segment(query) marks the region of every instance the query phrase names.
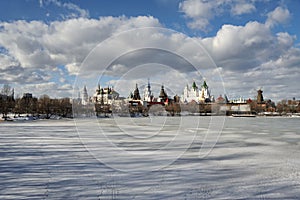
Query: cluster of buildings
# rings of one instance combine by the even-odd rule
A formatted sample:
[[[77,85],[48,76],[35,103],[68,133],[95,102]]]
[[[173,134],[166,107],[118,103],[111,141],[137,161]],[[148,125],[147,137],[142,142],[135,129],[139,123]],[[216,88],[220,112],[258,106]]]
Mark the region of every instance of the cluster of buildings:
[[[199,87],[194,80],[191,85],[186,85],[183,89],[181,96],[176,95],[172,97],[168,95],[163,84],[157,97],[152,91],[149,79],[147,84],[141,93],[137,84],[127,98],[123,97],[120,97],[119,93],[112,87],[102,87],[98,86],[95,92],[92,96],[88,95],[86,87],[84,87],[81,97],[81,105],[93,105],[97,114],[106,113],[115,113],[128,112],[132,114],[140,113],[144,115],[148,115],[149,108],[155,105],[163,107],[165,111],[179,114],[185,112],[193,113],[216,114],[224,114],[228,115],[237,114],[256,114],[261,113],[265,114],[278,115],[276,108],[275,103],[270,100],[264,100],[262,90],[257,90],[257,95],[255,99],[246,99],[240,98],[231,100],[230,101],[226,95],[222,96],[222,95],[216,98],[212,95],[207,83],[205,79]],[[293,101],[293,103],[289,102],[292,106],[284,107],[287,113],[291,107],[296,108],[300,108],[300,102]]]
[[[285,113],[300,113],[300,101],[295,99],[291,100],[285,100],[278,102],[275,107],[275,103],[268,99],[264,99],[262,90],[257,90],[257,97],[254,99],[245,99],[241,98],[232,100],[229,100],[226,95],[215,98],[212,94],[205,79],[199,87],[194,80],[190,86],[186,84],[181,95],[169,96],[163,85],[161,85],[160,91],[156,97],[151,88],[150,80],[140,93],[138,83],[127,97],[121,97],[119,93],[112,87],[102,87],[98,85],[94,94],[90,96],[86,87],[80,92],[78,98],[71,99],[67,100],[73,109],[73,115],[81,115],[82,112],[86,115],[94,115],[96,110],[97,115],[114,113],[119,114],[126,113],[132,115],[140,114],[147,116],[150,111],[165,112],[172,115],[187,113],[204,114],[224,114],[228,115],[237,114],[254,114],[275,115],[282,115]],[[32,93],[26,93],[17,101],[14,100],[14,89],[7,90],[6,94],[0,94],[0,110],[3,115],[20,110],[26,110],[26,114],[30,110],[36,110],[38,98],[33,98]],[[35,109],[21,109],[22,104],[31,105]],[[57,109],[57,105],[53,105],[53,110]],[[53,98],[52,103],[55,102]]]
[[[180,97],[176,95],[173,97],[168,96],[163,84],[158,97],[155,97],[151,89],[151,85],[148,79],[148,83],[145,87],[142,94],[140,92],[137,83],[135,89],[131,92],[127,98],[121,97],[117,91],[115,91],[113,87],[101,87],[99,84],[95,93],[91,96],[89,96],[85,85],[82,91],[82,94],[79,94],[79,100],[82,105],[87,105],[92,103],[105,104],[111,104],[116,103],[120,100],[123,100],[127,102],[134,101],[139,101],[142,105],[146,106],[154,104],[167,104],[172,101],[183,103],[189,103],[193,101],[197,103],[206,103],[215,102],[214,96],[211,95],[209,88],[205,80],[199,88],[194,80],[191,87],[188,85],[184,88],[183,93]]]
[[[144,115],[148,115],[149,108],[155,105],[159,105],[163,107],[168,111],[173,111],[173,113],[180,113],[183,109],[189,112],[199,113],[204,112],[205,114],[214,112],[220,114],[220,113],[233,114],[239,113],[248,114],[258,111],[270,111],[275,112],[275,104],[270,101],[271,100],[266,101],[263,99],[262,90],[258,90],[257,99],[252,100],[239,98],[234,100],[229,100],[226,95],[221,95],[215,99],[210,90],[205,79],[199,87],[194,80],[190,87],[188,84],[184,88],[181,96],[176,95],[172,97],[168,95],[163,85],[162,85],[158,96],[154,96],[151,87],[150,80],[141,93],[137,83],[134,89],[127,98],[123,97],[120,97],[119,93],[112,87],[102,87],[98,86],[95,93],[91,96],[88,95],[86,86],[84,86],[81,98],[81,105],[95,105],[96,114],[107,113],[112,113],[114,108],[115,113],[124,109],[129,109],[129,114],[141,113]],[[193,105],[194,107],[194,111],[189,107],[184,105]],[[213,111],[213,107],[218,109]],[[201,105],[198,107],[194,105]]]

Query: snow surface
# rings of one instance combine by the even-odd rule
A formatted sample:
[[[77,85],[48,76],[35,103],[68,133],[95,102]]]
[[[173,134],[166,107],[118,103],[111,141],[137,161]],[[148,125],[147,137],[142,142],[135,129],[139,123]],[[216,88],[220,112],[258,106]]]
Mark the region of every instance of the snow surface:
[[[98,119],[49,120],[18,122],[0,122],[0,199],[155,199],[296,199],[300,197],[300,143],[299,118],[267,118],[261,117],[251,118],[209,117],[183,116],[185,117],[118,118]]]

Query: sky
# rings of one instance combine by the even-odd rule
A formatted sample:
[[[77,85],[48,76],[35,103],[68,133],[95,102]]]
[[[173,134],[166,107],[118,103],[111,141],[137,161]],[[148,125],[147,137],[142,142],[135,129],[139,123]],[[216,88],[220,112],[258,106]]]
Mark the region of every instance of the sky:
[[[214,97],[226,94],[230,99],[241,98],[255,98],[257,89],[263,89],[265,99],[271,99],[276,102],[283,99],[300,98],[299,88],[300,66],[300,29],[297,21],[300,17],[300,1],[296,0],[188,0],[109,0],[70,0],[66,1],[50,0],[13,0],[0,2],[0,85],[9,84],[15,88],[16,97],[28,91],[37,97],[46,94],[54,98],[67,97],[76,97],[85,84],[91,96],[99,83],[102,87],[111,86],[125,98],[137,85],[142,92],[149,79],[154,95],[158,96],[162,84],[169,95],[181,95],[185,86],[195,81],[199,87],[205,79]]]

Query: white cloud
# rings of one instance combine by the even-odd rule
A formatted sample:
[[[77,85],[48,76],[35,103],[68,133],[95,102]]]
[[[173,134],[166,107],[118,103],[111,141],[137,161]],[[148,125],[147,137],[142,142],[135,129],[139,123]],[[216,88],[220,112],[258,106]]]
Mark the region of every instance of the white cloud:
[[[73,18],[82,17],[84,18],[89,17],[89,12],[86,10],[81,8],[77,5],[69,2],[64,3],[64,2],[57,0],[39,0],[39,3],[40,7],[43,7],[51,4],[61,8],[67,9],[65,10],[69,11],[67,15],[63,16],[63,18]]]
[[[289,15],[291,15],[288,9],[278,6],[274,11],[270,12],[267,14],[268,18],[267,19],[266,24],[268,27],[272,27],[277,24],[284,24],[288,22],[291,16]]]
[[[80,63],[69,63],[65,65],[65,67],[71,75],[77,75],[79,71],[80,67]]]
[[[12,85],[15,89],[15,90],[16,97],[20,97],[24,94],[22,93],[29,93],[27,92],[33,93],[33,96],[38,97],[39,97],[45,94],[49,95],[52,99],[53,98],[72,97],[73,92],[73,88],[71,84],[59,84],[55,82],[50,81],[50,82],[41,83],[37,84],[29,84],[31,83],[25,84],[21,84],[23,85],[18,84],[14,84]]]
[[[293,46],[294,42],[296,38],[296,36],[292,36],[290,35],[286,32],[280,32],[276,34],[279,45],[281,45],[283,49],[285,49],[289,47]]]
[[[245,26],[223,25],[214,37],[201,39],[204,45],[210,53],[216,62],[217,66],[222,67],[222,75],[226,89],[231,97],[240,95],[246,97],[253,97],[257,92],[252,88],[258,88],[264,86],[266,98],[271,98],[277,100],[285,98],[291,98],[297,94],[298,88],[298,82],[300,71],[300,49],[294,47],[295,36],[290,35],[285,32],[281,32],[274,35],[266,24],[255,22],[248,22]],[[277,87],[274,89],[277,84],[283,87]]]
[[[183,85],[190,83],[194,80],[189,78],[189,81],[182,82],[184,78],[176,78],[180,75],[184,77],[193,72],[198,72],[198,79],[202,79],[201,76],[211,78],[209,73],[205,72],[215,68],[214,64],[209,56],[201,45],[201,39],[192,39],[182,34],[165,29],[157,28],[145,28],[127,31],[108,39],[103,42],[92,51],[82,64],[77,80],[76,86],[82,85],[87,77],[95,77],[96,74],[105,81],[109,77],[113,77],[113,81],[110,81],[110,84],[118,84],[114,86],[121,94],[127,96],[130,88],[125,87],[130,83],[147,81],[147,78],[151,78],[151,80],[166,84],[166,87],[173,88],[176,93],[180,95]],[[96,78],[89,78],[95,81],[91,84],[96,86],[99,80]]]
[[[223,25],[221,29],[217,33],[215,37],[203,39],[203,44],[207,47],[209,52],[211,53],[218,64],[229,69],[238,69],[240,70],[250,68],[254,66],[259,62],[258,58],[268,57],[268,51],[265,50],[272,48],[273,37],[270,31],[264,25],[257,22],[248,22],[245,26]]]
[[[179,4],[179,10],[184,13],[184,15],[191,20],[187,22],[188,27],[192,29],[198,30],[207,31],[210,25],[210,21],[216,17],[228,12],[233,16],[252,13],[256,10],[255,1],[251,1],[221,0],[216,1],[196,0],[185,0]]]
[[[232,14],[235,15],[239,15],[251,13],[256,10],[256,7],[252,4],[254,3],[244,3],[246,2],[242,3],[240,2],[232,6],[231,11]]]
[[[19,64],[19,63],[15,61],[12,57],[9,56],[4,54],[0,54],[0,69],[1,71],[6,70],[12,67],[18,66]]]
[[[297,82],[299,76],[300,56],[299,49],[294,47],[295,37],[286,32],[272,33],[267,23],[249,22],[243,26],[223,25],[216,35],[208,38],[189,38],[183,34],[165,30],[157,19],[150,16],[130,17],[120,16],[122,17],[104,17],[97,19],[78,18],[52,22],[48,24],[38,21],[17,21],[0,23],[0,72],[1,76],[0,83],[13,83],[17,86],[16,91],[20,93],[31,92],[38,96],[47,92],[52,97],[72,96],[72,82],[68,82],[68,75],[80,75],[80,79],[88,77],[90,89],[98,84],[98,77],[103,70],[110,79],[109,84],[119,84],[123,94],[128,96],[128,89],[134,89],[135,83],[146,84],[148,76],[158,87],[154,92],[159,93],[159,87],[162,83],[179,95],[186,83],[191,84],[194,78],[200,83],[202,78],[206,77],[214,95],[217,96],[222,93],[222,81],[217,77],[220,72],[225,82],[226,89],[231,96],[240,95],[246,97],[253,96],[254,88],[265,86],[265,97],[282,99],[274,93],[287,94],[294,94],[298,91]],[[190,12],[190,16],[203,18],[210,17],[209,13],[198,14],[186,7],[186,12]],[[161,69],[167,69],[161,66],[168,66],[172,68],[168,71]],[[281,87],[272,87],[275,85],[281,85]],[[216,63],[217,69],[211,59]],[[209,51],[209,56],[204,52]],[[84,86],[79,84],[79,88]],[[124,77],[126,73],[130,74]]]
[[[102,41],[111,36],[130,29],[150,26],[155,27],[161,26],[158,20],[150,16],[142,16],[129,18],[123,16],[119,17],[104,17],[97,19],[78,18],[52,22],[48,24],[40,21],[26,21],[0,22],[0,41],[1,53],[0,51],[1,74],[0,83],[9,83],[20,84],[29,83],[42,84],[56,78],[57,74],[52,74],[52,71],[57,69],[58,66],[65,66],[69,73],[74,75],[78,72],[80,64],[92,49]],[[62,80],[69,77],[59,77]],[[33,90],[37,92],[41,90]]]
[[[186,0],[188,1],[184,1],[181,3],[179,5],[180,10],[186,14],[188,16],[186,17],[195,18],[209,18],[213,16],[212,10],[213,8],[213,4],[203,0]]]
[[[207,31],[208,28],[207,27],[209,26],[209,22],[208,19],[204,18],[199,18],[196,20],[194,20],[190,22],[187,23],[189,24],[187,24],[189,28],[197,30],[197,29],[200,30]]]
[[[194,29],[205,30],[209,24],[209,20],[214,17],[213,9],[214,7],[213,3],[202,0],[186,0],[179,4],[179,7],[180,11],[184,13],[186,17],[192,19],[192,21],[188,23],[188,26],[192,29]]]
[[[99,19],[90,19],[82,18],[51,22],[49,25],[38,21],[32,21],[28,22],[24,21],[15,21],[10,23],[6,22],[0,23],[0,45],[7,51],[11,61],[13,60],[13,65],[19,64],[23,68],[39,68],[47,69],[55,67],[58,65],[67,65],[67,68],[74,71],[69,71],[75,74],[76,70],[74,64],[70,67],[72,63],[77,63],[81,63],[90,51],[99,43],[112,35],[122,31],[137,27],[152,26],[160,26],[158,20],[152,17],[138,17],[134,18],[118,17],[104,17]]]

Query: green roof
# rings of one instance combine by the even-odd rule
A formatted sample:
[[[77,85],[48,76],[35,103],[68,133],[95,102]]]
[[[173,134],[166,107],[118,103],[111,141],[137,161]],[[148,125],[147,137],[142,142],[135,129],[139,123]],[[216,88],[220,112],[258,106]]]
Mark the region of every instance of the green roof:
[[[197,84],[196,86],[195,80],[192,85],[192,87],[195,91],[197,88]]]
[[[202,86],[202,87],[207,88],[208,88],[206,81],[205,80]]]

